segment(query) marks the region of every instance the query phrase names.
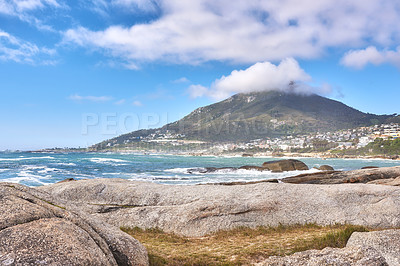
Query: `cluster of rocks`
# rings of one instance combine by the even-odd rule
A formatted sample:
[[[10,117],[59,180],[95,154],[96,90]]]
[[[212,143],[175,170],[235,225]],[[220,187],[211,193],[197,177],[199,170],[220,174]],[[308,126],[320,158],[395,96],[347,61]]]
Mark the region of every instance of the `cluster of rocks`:
[[[400,228],[400,188],[387,186],[348,184],[332,186],[309,184],[298,185],[294,184],[284,184],[262,183],[226,186],[202,185],[195,186],[163,185],[145,182],[135,182],[119,179],[97,179],[62,183],[38,188],[38,190],[49,193],[52,197],[68,201],[67,208],[78,208],[94,218],[118,226],[149,228],[157,227],[165,231],[191,237],[200,237],[221,230],[227,230],[238,227],[276,226],[280,224],[290,225],[312,223],[327,225],[339,223],[361,225],[373,228]],[[301,252],[288,257],[272,257],[264,261],[262,265],[396,265],[396,248],[390,242],[395,241],[400,246],[399,231],[389,230],[374,236],[375,232],[353,234],[352,239],[345,249],[331,248]],[[382,169],[378,170],[386,173],[397,169]],[[359,171],[376,171],[377,169],[367,169]]]
[[[48,264],[79,265],[148,265],[147,250],[135,239],[121,231],[118,227],[160,228],[164,231],[191,237],[200,237],[217,231],[243,227],[290,225],[313,223],[321,225],[342,224],[362,225],[372,228],[400,228],[400,188],[393,185],[399,183],[400,167],[385,168],[373,168],[344,172],[330,170],[283,179],[284,183],[263,182],[248,184],[181,186],[183,185],[167,185],[118,179],[98,179],[64,182],[32,189],[18,184],[0,183],[0,265],[25,265]],[[398,230],[353,234],[346,248],[302,252],[286,257],[270,257],[262,265],[331,265],[399,265],[400,243],[400,234]],[[306,169],[303,165],[290,159],[283,163],[271,162],[261,166],[272,171],[282,171],[286,169]],[[375,185],[379,182],[393,186]],[[340,184],[331,186],[325,184]]]
[[[304,163],[298,160],[290,159],[285,160],[281,160],[265,162],[260,166],[247,165],[239,167],[224,167],[220,168],[212,167],[201,168],[197,168],[187,169],[188,173],[192,174],[201,173],[210,173],[218,171],[223,171],[248,170],[267,171],[271,171],[275,173],[278,172],[290,171],[303,170],[309,170],[308,166]]]
[[[396,186],[400,186],[400,167],[393,167],[381,168],[373,166],[364,167],[360,170],[346,171],[335,171],[333,167],[328,165],[321,165],[323,166],[313,168],[323,171],[322,172],[312,173],[307,173],[281,179],[280,181],[284,183],[303,184],[333,184],[356,183],[362,183],[386,185]],[[250,170],[278,172],[293,171],[298,171],[309,170],[308,166],[304,163],[298,160],[290,159],[282,160],[265,162],[262,166],[255,166],[249,165],[238,167],[226,167],[220,168],[212,167],[187,169],[188,173],[192,174],[205,173],[210,173],[220,171]],[[251,182],[252,183],[277,182],[279,181],[276,179]],[[223,185],[231,185],[244,184],[239,182],[235,183],[217,183]]]

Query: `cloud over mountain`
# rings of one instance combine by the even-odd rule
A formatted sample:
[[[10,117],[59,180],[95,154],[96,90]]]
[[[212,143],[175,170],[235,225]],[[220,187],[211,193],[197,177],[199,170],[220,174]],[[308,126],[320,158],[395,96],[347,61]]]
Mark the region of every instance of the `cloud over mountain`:
[[[278,90],[283,91],[288,91],[296,93],[309,94],[315,92],[325,94],[330,89],[326,87],[318,88],[305,84],[311,81],[311,77],[301,68],[296,60],[292,58],[283,59],[278,66],[268,62],[257,63],[244,70],[233,70],[230,75],[221,77],[213,82],[209,88],[199,85],[192,85],[187,89],[192,98],[207,96],[218,100],[223,99],[235,93],[242,93],[266,91]]]

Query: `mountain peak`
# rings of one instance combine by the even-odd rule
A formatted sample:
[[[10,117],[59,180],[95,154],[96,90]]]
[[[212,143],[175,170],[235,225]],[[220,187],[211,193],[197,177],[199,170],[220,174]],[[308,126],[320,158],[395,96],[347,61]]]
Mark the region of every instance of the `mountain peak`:
[[[150,134],[168,132],[183,136],[187,139],[196,140],[225,142],[230,141],[241,141],[271,137],[278,137],[286,135],[297,135],[315,132],[326,132],[384,123],[393,118],[393,115],[377,115],[364,113],[337,101],[315,94],[301,94],[279,91],[265,91],[261,92],[239,93],[219,102],[195,110],[180,120],[158,129],[142,130],[136,131],[113,139],[113,143],[121,143],[126,140],[139,138]]]

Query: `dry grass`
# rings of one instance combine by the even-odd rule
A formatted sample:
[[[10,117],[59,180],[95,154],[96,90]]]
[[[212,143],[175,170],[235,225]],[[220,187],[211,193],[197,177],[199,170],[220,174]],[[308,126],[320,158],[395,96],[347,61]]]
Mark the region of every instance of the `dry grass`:
[[[364,227],[348,225],[338,225],[322,227],[312,224],[307,225],[287,226],[280,226],[271,228],[261,227],[255,229],[245,228],[239,228],[232,230],[219,232],[215,234],[203,237],[195,238],[182,237],[174,234],[165,233],[158,229],[153,229],[143,230],[139,228],[120,228],[124,231],[136,238],[147,248],[149,255],[150,265],[240,265],[253,263],[272,255],[285,255],[300,251],[311,249],[321,249],[327,247],[344,247],[352,232],[357,231],[367,231]]]

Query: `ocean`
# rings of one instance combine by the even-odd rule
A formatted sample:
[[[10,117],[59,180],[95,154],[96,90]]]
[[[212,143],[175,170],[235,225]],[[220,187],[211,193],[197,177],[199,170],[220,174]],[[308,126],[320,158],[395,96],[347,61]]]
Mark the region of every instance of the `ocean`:
[[[334,159],[306,158],[295,158],[305,162],[311,169],[307,171],[296,171],[277,173],[242,170],[224,170],[212,173],[200,174],[202,173],[191,174],[186,171],[191,168],[214,167],[239,167],[245,165],[255,165],[259,166],[264,162],[283,158],[257,157],[231,157],[197,156],[153,155],[109,153],[22,153],[0,153],[0,181],[18,183],[33,187],[56,183],[67,178],[82,179],[107,178],[121,178],[129,180],[136,180],[153,182],[165,184],[175,184],[192,185],[196,184],[241,181],[254,181],[266,179],[281,178],[309,172],[319,172],[311,167],[327,164],[338,170],[350,170],[359,169],[364,166],[372,166],[387,167],[400,165],[400,161],[376,159]]]

